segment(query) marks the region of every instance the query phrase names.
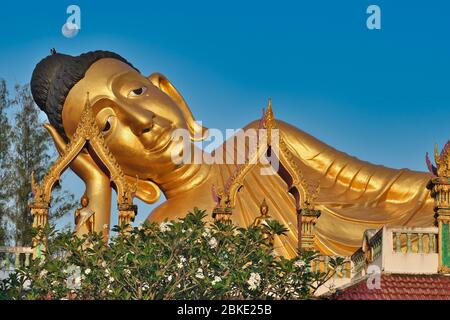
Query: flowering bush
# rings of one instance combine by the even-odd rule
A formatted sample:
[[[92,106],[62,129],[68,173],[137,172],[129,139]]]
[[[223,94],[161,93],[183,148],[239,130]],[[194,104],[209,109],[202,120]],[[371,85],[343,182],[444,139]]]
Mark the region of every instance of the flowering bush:
[[[304,252],[301,257],[290,259],[275,255],[273,248],[267,241],[267,234],[282,236],[287,230],[275,220],[261,227],[238,228],[232,225],[205,222],[205,211],[195,209],[184,218],[177,221],[166,221],[160,224],[153,223],[126,229],[115,228],[117,235],[105,244],[101,234],[93,233],[80,238],[68,232],[56,232],[52,226],[46,229],[48,243],[45,258],[33,260],[29,267],[18,270],[0,283],[0,298],[5,299],[294,299],[309,298],[316,288],[332,275],[310,271],[309,265],[315,254],[311,252]]]

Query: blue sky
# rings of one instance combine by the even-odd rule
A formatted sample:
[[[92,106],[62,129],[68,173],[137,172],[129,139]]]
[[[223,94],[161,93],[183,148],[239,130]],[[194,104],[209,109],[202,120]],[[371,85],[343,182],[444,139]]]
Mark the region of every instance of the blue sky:
[[[29,82],[34,65],[54,47],[60,52],[77,55],[86,51],[99,49],[116,51],[146,74],[156,71],[164,73],[181,91],[196,117],[207,126],[221,129],[242,127],[258,117],[268,98],[272,97],[276,117],[288,121],[341,151],[375,163],[397,168],[406,167],[417,170],[425,170],[424,154],[438,142],[441,146],[449,138],[450,102],[449,87],[450,65],[450,3],[446,1],[355,0],[339,1],[267,1],[249,2],[229,0],[220,2],[216,1],[72,1],[15,1],[1,4],[0,17],[0,76],[11,84]],[[61,27],[67,18],[66,9],[71,3],[81,7],[81,30],[76,37],[68,39],[61,34]],[[366,9],[372,3],[381,7],[381,30],[367,30],[366,25]],[[65,181],[80,195],[83,187],[68,173]],[[150,206],[140,207],[138,222],[146,218]]]

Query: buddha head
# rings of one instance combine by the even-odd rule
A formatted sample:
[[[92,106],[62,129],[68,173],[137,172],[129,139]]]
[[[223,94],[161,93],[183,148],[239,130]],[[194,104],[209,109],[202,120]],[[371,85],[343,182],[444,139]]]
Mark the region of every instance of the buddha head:
[[[177,166],[171,159],[171,153],[178,143],[172,139],[172,132],[176,129],[187,129],[191,136],[203,137],[204,131],[195,121],[183,98],[167,78],[158,73],[147,76],[142,75],[134,66],[117,54],[105,51],[93,51],[75,57],[54,52],[38,63],[33,73],[31,81],[31,89],[35,102],[47,115],[50,123],[66,141],[70,140],[76,130],[86,98],[86,93],[89,92],[90,103],[98,125],[101,129],[106,143],[127,176],[156,181],[161,173],[171,171]]]
[[[82,208],[86,208],[89,204],[89,199],[86,193],[84,193],[80,200],[80,205],[81,203]]]

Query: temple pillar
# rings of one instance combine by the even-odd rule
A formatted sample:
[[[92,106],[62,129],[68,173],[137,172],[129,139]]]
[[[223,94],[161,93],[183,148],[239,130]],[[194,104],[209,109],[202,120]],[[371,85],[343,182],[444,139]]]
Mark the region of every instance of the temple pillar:
[[[137,206],[132,204],[124,203],[126,204],[119,204],[118,207],[119,212],[118,217],[119,220],[118,223],[119,226],[126,225],[131,225],[134,221],[137,214]]]
[[[438,242],[439,272],[444,273],[450,273],[450,141],[447,143],[439,154],[437,145],[435,146],[434,155],[436,167],[432,164],[427,153],[426,157],[428,168],[433,176],[426,187],[431,191],[431,196],[434,200],[435,223],[438,227]]]
[[[217,206],[217,207],[213,209],[212,215],[213,219],[217,222],[220,222],[226,224],[231,224],[232,220],[231,221],[232,209],[231,207],[224,206],[226,207]]]
[[[316,250],[315,241],[315,227],[317,220],[321,214],[320,210],[317,210],[311,207],[307,207],[299,210],[297,218],[298,220],[298,231],[299,245],[298,243],[299,250],[306,250],[310,251],[312,250]]]
[[[31,213],[33,220],[33,228],[38,230],[37,234],[33,238],[33,258],[42,258],[46,248],[46,238],[41,229],[47,225],[48,221],[48,216],[49,204],[42,202],[34,202],[29,205]]]
[[[439,263],[439,272],[446,273],[450,273],[450,177],[436,177],[431,180],[429,186],[431,190],[431,195],[435,201],[435,205],[434,207],[436,223],[438,227],[438,241]]]

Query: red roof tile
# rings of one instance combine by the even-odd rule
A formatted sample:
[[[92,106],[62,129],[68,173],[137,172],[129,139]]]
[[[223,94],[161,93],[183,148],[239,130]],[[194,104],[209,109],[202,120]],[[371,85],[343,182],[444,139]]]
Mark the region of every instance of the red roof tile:
[[[381,289],[368,289],[366,278],[358,282],[340,290],[339,289],[332,295],[328,298],[338,300],[450,300],[450,276],[434,274],[435,275],[419,275],[397,274],[381,274]]]

